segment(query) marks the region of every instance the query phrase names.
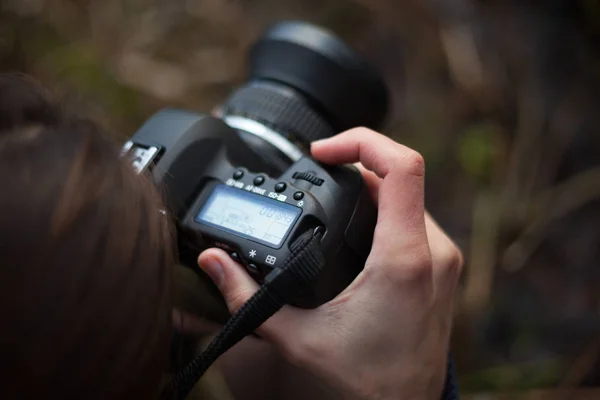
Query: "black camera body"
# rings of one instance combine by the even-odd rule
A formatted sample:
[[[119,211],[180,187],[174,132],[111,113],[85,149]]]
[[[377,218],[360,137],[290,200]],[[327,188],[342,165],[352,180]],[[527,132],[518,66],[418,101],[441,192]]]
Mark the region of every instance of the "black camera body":
[[[310,142],[358,125],[378,128],[387,107],[387,94],[383,82],[341,42],[328,32],[304,23],[283,23],[270,30],[252,49],[252,80],[237,91],[219,109],[218,116],[171,109],[162,110],[150,118],[123,147],[123,155],[132,156],[133,166],[139,171],[148,171],[154,181],[164,192],[169,214],[176,220],[180,262],[203,274],[196,265],[198,254],[209,247],[220,247],[247,269],[248,273],[260,283],[273,269],[280,267],[290,254],[290,244],[307,230],[318,228],[323,231],[321,247],[326,263],[315,286],[293,301],[294,305],[305,308],[316,307],[334,298],[360,273],[370,252],[377,216],[376,208],[359,171],[352,165],[324,165],[311,158],[307,150]]]
[[[259,283],[274,268],[279,267],[289,254],[289,246],[299,235],[312,228],[323,227],[322,250],[327,263],[315,288],[294,302],[297,306],[309,308],[315,307],[329,300],[347,286],[361,270],[369,253],[376,219],[376,211],[359,171],[354,166],[324,166],[309,157],[302,157],[281,174],[272,177],[264,172],[269,166],[241,140],[237,132],[216,117],[175,110],[163,110],[150,119],[131,139],[132,147],[147,149],[158,148],[156,163],[152,169],[152,178],[166,188],[167,207],[178,222],[181,259],[194,268],[199,251],[211,247],[219,247],[228,252],[234,260],[240,262]]]

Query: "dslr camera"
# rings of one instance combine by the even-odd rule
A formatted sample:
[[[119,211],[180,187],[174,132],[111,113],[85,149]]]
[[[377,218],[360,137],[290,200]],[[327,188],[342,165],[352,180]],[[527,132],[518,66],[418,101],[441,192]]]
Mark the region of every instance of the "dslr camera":
[[[385,119],[388,106],[388,93],[382,78],[344,42],[327,30],[302,22],[280,22],[269,29],[254,43],[249,53],[249,77],[243,86],[236,89],[214,112],[205,114],[173,109],[161,110],[147,120],[124,145],[121,155],[129,157],[135,170],[148,174],[165,193],[168,214],[175,219],[180,263],[193,269],[209,282],[196,265],[198,254],[209,247],[218,247],[224,250],[258,282],[284,262],[290,253],[290,244],[308,229],[322,229],[321,247],[326,263],[315,285],[295,298],[292,304],[304,308],[314,308],[332,299],[351,283],[362,269],[370,251],[377,214],[375,206],[359,171],[352,165],[333,166],[322,164],[310,157],[309,143],[357,126],[380,129]]]

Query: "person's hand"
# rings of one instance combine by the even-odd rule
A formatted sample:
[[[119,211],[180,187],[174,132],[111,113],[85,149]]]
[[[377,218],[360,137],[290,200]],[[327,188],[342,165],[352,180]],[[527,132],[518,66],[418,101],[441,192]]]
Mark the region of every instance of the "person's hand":
[[[453,311],[453,300],[462,264],[462,254],[424,209],[424,160],[418,153],[370,130],[358,128],[313,144],[312,153],[316,159],[328,164],[357,163],[378,205],[378,218],[372,249],[363,271],[348,288],[331,301],[315,309],[307,310],[286,306],[260,327],[257,333],[276,345],[289,360],[312,371],[354,398],[375,399],[439,399],[443,388]],[[226,299],[230,311],[234,312],[256,292],[258,284],[222,250],[210,249],[200,255],[199,264],[213,279]]]

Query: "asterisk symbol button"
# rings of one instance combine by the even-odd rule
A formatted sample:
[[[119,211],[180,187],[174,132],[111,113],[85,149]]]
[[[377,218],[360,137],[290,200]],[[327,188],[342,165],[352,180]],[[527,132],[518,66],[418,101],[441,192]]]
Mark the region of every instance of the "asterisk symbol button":
[[[249,253],[249,256],[253,258],[255,257],[257,253],[256,250],[252,249]]]

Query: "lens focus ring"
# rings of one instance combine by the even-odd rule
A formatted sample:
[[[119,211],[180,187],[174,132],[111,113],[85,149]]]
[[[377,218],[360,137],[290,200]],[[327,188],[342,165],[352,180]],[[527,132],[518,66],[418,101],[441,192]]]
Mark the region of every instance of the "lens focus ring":
[[[243,116],[257,121],[288,137],[288,139],[295,142],[299,141],[305,146],[314,141],[330,137],[336,133],[330,125],[297,94],[287,89],[282,88],[275,84],[263,83],[256,83],[238,89],[225,103],[222,110],[224,114]]]

